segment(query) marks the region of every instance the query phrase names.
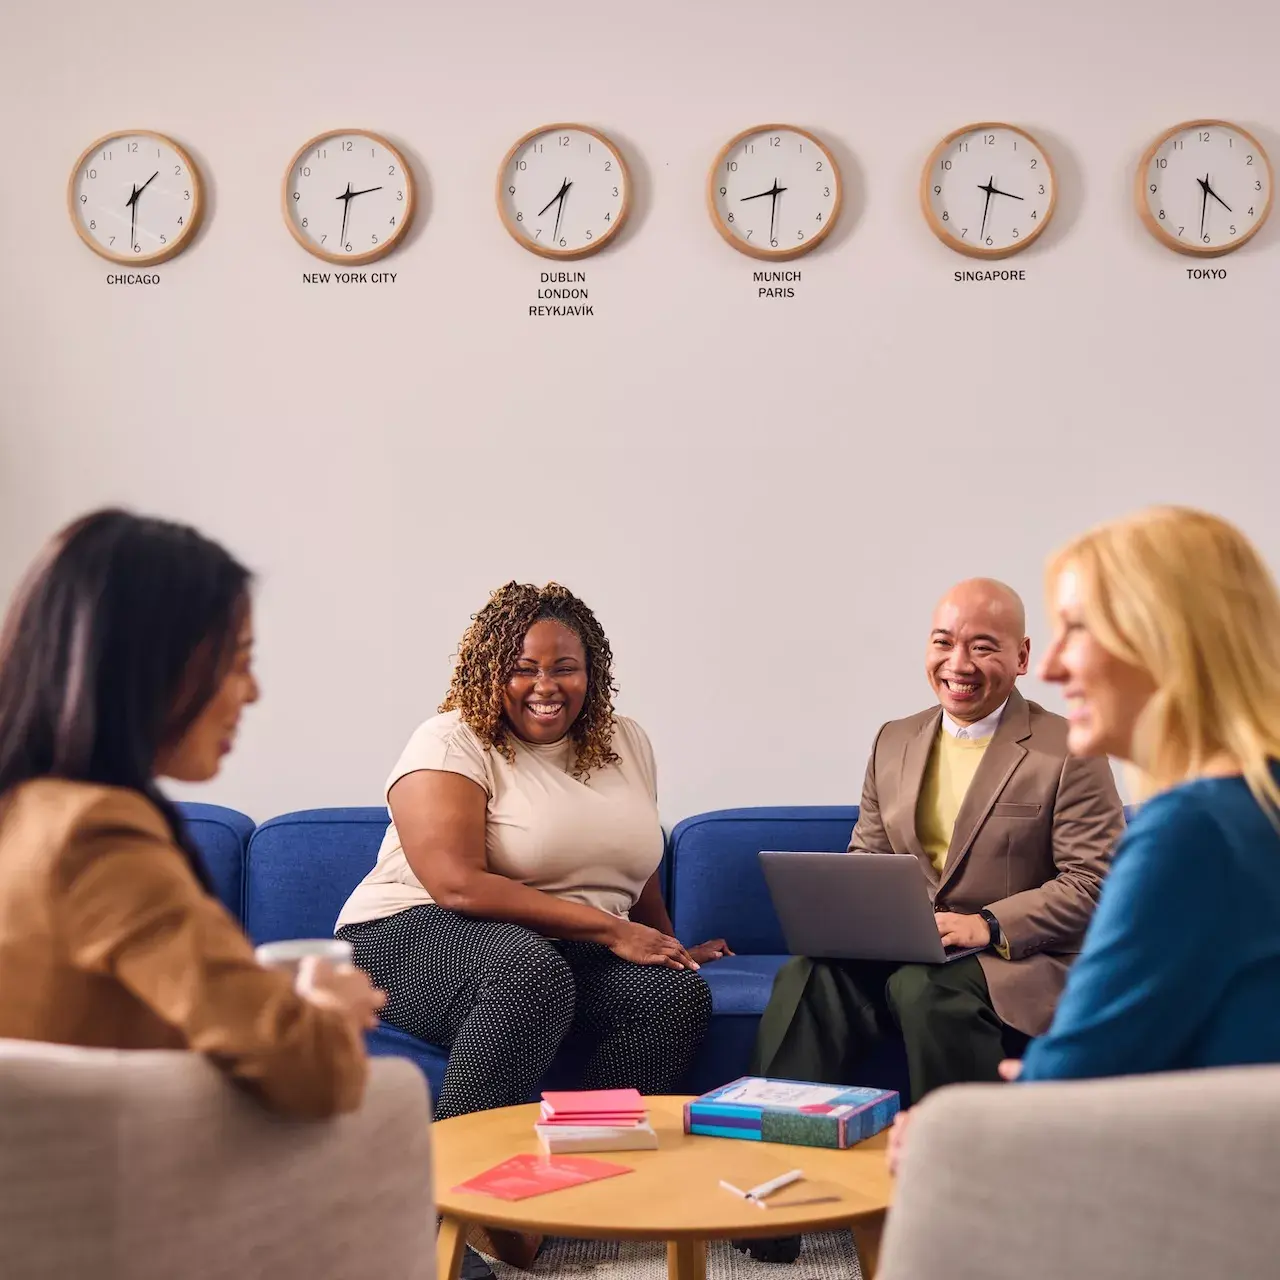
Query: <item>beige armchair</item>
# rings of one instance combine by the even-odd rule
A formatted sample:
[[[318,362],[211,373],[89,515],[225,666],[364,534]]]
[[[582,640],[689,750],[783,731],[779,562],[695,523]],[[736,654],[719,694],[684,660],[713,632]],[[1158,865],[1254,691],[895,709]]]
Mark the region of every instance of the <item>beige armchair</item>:
[[[430,1106],[425,1082],[418,1069],[402,1059],[375,1058],[362,1110],[327,1122],[288,1121],[272,1116],[199,1055],[177,1052],[119,1052],[0,1040],[0,1274],[7,1280],[360,1280],[433,1280],[436,1225],[430,1153]]]
[[[914,1113],[893,1208],[886,1229],[877,1280],[1275,1280],[1280,1274],[1280,1068],[1262,1067],[1062,1084],[960,1086],[932,1094]]]

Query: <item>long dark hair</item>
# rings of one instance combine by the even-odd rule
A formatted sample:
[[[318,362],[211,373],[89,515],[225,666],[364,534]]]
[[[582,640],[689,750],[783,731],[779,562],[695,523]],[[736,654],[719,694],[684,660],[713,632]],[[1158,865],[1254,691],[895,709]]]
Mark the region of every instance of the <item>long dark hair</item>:
[[[111,509],[89,514],[66,527],[47,544],[13,599],[0,634],[0,802],[19,784],[43,776],[134,789],[160,809],[201,883],[208,889],[208,877],[176,810],[155,785],[155,767],[160,751],[179,740],[215,694],[235,653],[238,630],[248,604],[249,572],[224,549],[187,526]]]

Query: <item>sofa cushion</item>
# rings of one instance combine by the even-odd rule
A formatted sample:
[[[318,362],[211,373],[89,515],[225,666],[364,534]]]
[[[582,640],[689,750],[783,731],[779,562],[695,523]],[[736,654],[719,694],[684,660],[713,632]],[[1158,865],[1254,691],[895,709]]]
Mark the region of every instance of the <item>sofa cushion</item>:
[[[758,854],[763,850],[833,852],[846,849],[859,810],[857,805],[760,807],[714,811],[684,819],[673,830],[670,841],[671,911],[677,934],[688,945],[723,936],[741,956],[774,957],[788,952],[759,864]]]
[[[298,811],[271,819],[255,831],[248,845],[245,875],[245,929],[256,944],[283,939],[330,936],[346,898],[374,864],[389,818],[384,807],[354,807]]]
[[[246,850],[254,829],[253,819],[236,810],[215,805],[199,803],[180,803],[176,807],[210,879],[217,897],[239,921],[243,918],[244,868]]]

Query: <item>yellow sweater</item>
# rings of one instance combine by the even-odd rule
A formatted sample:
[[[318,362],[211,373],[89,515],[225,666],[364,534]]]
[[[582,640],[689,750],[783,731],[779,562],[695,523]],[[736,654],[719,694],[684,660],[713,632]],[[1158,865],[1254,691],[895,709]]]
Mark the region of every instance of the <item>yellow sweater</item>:
[[[959,810],[991,738],[973,741],[957,739],[940,726],[931,751],[917,804],[916,817],[917,836],[940,875],[945,864]]]

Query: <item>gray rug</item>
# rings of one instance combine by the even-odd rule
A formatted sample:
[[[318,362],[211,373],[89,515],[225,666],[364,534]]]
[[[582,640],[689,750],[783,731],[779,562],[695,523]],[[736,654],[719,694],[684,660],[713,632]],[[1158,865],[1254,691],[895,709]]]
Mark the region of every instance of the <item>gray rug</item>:
[[[664,1280],[667,1274],[665,1245],[659,1242],[593,1241],[549,1238],[531,1270],[525,1273],[496,1261],[491,1264],[500,1280],[526,1280],[530,1277],[575,1277],[584,1280]],[[861,1273],[849,1231],[805,1235],[800,1259],[793,1265],[764,1264],[734,1250],[727,1241],[710,1242],[708,1249],[708,1280],[861,1280]]]

